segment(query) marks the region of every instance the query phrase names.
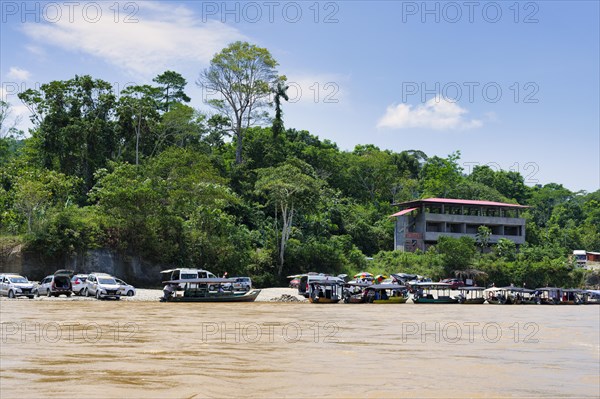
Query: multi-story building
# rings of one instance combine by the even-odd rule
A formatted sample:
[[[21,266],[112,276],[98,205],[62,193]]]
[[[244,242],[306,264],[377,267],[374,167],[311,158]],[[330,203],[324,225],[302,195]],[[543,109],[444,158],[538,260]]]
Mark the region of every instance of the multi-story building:
[[[520,217],[520,211],[527,207],[522,205],[488,201],[436,198],[429,198],[396,204],[401,210],[392,216],[396,218],[394,248],[403,251],[413,251],[417,249],[424,251],[430,246],[436,244],[440,236],[447,236],[454,237],[469,236],[475,239],[480,225],[486,226],[491,229],[490,244],[496,244],[500,238],[512,240],[518,247],[525,242],[525,219]]]

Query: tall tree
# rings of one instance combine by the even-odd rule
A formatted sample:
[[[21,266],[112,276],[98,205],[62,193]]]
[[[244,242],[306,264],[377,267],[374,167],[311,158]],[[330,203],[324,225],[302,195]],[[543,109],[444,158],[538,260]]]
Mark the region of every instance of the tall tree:
[[[481,249],[481,253],[483,253],[484,249],[488,247],[492,233],[492,231],[488,226],[482,225],[477,228],[479,229],[478,230],[476,236],[476,241],[478,245],[479,245]]]
[[[169,111],[173,103],[182,102],[190,102],[191,99],[185,94],[184,89],[187,84],[186,79],[179,73],[172,71],[166,71],[152,80],[160,85],[161,94],[158,96],[161,103],[161,107],[165,112]]]
[[[277,215],[280,211],[282,221],[281,234],[279,246],[279,260],[278,275],[281,276],[284,263],[286,246],[290,236],[295,214],[300,209],[306,209],[317,200],[320,185],[318,180],[311,175],[309,171],[312,169],[309,165],[296,159],[288,162],[277,167],[266,168],[258,170],[258,179],[255,186],[256,190],[261,194],[266,195],[269,201],[274,205],[275,213],[275,220],[279,219]]]
[[[117,124],[119,135],[120,143],[118,158],[133,161],[135,158],[135,165],[139,164],[140,155],[151,155],[157,143],[156,130],[154,127],[160,119],[159,108],[157,101],[160,92],[159,88],[154,87],[147,85],[138,85],[134,86],[130,86],[123,90],[117,106]]]
[[[282,97],[285,101],[289,101],[289,97],[287,94],[287,90],[290,86],[285,85],[284,81],[282,80],[278,82],[273,91],[274,95],[275,111],[275,118],[273,122],[272,129],[272,133],[275,138],[279,136],[279,134],[283,132],[284,128],[283,118],[282,120],[283,113],[281,109],[281,101]]]
[[[238,41],[231,44],[213,57],[208,68],[203,71],[198,79],[197,84],[206,90],[219,95],[223,98],[208,100],[209,105],[226,115],[233,123],[232,129],[236,137],[236,163],[240,164],[242,160],[242,147],[244,131],[255,122],[265,118],[265,113],[260,111],[268,105],[268,98],[273,87],[283,78],[278,76],[275,68],[278,64],[267,50],[245,42]]]

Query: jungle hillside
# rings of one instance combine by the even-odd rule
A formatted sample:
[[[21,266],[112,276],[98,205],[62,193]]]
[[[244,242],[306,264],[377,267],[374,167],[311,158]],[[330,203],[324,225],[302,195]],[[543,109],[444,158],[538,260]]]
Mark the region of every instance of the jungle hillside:
[[[97,248],[137,254],[147,260],[166,266],[204,268],[216,273],[251,277],[257,286],[286,284],[286,275],[311,271],[352,274],[364,270],[374,273],[408,272],[436,278],[454,277],[456,270],[476,269],[487,273],[482,284],[542,286],[549,285],[578,287],[598,284],[598,273],[577,269],[570,255],[575,248],[600,252],[600,192],[572,192],[559,183],[529,186],[519,172],[476,166],[467,174],[461,165],[460,148],[444,157],[430,156],[412,147],[393,151],[368,144],[358,145],[350,152],[299,128],[285,125],[286,91],[286,79],[268,50],[245,42],[235,42],[216,55],[194,83],[217,93],[203,112],[190,106],[184,77],[174,71],[165,71],[147,85],[130,86],[118,94],[108,82],[89,76],[77,76],[65,81],[52,81],[19,94],[20,101],[30,109],[33,128],[24,133],[11,123],[11,103],[0,102],[0,247],[4,253],[17,245],[48,257],[65,257]],[[406,253],[393,250],[395,203],[429,197],[500,201],[526,205],[526,244],[518,249],[507,239],[490,248],[483,240],[445,238],[426,252]]]

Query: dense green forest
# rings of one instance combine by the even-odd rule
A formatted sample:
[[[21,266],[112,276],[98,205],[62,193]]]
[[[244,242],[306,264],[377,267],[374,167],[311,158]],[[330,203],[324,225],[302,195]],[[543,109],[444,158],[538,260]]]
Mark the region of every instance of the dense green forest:
[[[3,245],[22,243],[25,248],[49,256],[63,256],[94,248],[106,248],[133,253],[160,264],[202,267],[217,273],[251,276],[258,285],[282,284],[287,274],[314,271],[351,274],[365,269],[374,272],[416,272],[436,279],[452,276],[457,269],[475,268],[488,273],[483,283],[578,286],[598,283],[593,273],[575,269],[568,255],[575,249],[600,250],[600,193],[571,192],[559,184],[529,187],[519,172],[494,170],[487,166],[478,166],[465,175],[458,150],[444,158],[409,149],[397,153],[366,144],[356,146],[353,151],[342,151],[333,143],[301,130],[284,127],[285,78],[274,74],[276,63],[251,45],[237,46],[215,56],[210,67],[202,73],[206,84],[216,82],[234,55],[239,66],[240,57],[261,58],[268,73],[262,85],[240,84],[229,89],[254,93],[254,115],[234,112],[238,109],[224,100],[213,100],[214,113],[203,113],[189,106],[185,78],[170,70],[156,77],[151,85],[131,86],[117,95],[109,83],[89,76],[77,76],[67,81],[53,81],[20,94],[21,101],[29,107],[34,127],[28,135],[6,125],[11,105],[2,101],[0,153],[0,234]],[[531,206],[525,211],[527,243],[517,252],[513,242],[505,241],[483,254],[475,240],[444,239],[425,253],[393,252],[393,203],[427,197],[442,197],[502,201]],[[275,119],[265,114],[275,104]]]

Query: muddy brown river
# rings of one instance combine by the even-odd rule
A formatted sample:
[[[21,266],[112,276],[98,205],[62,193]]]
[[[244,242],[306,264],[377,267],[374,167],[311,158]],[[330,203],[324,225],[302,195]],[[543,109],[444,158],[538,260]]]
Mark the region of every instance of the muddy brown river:
[[[387,305],[315,305],[304,303],[194,304],[176,303],[89,301],[32,301],[21,299],[0,301],[0,398],[56,398],[79,397],[124,398],[283,397],[420,397],[600,397],[600,306],[528,306],[391,304]]]

